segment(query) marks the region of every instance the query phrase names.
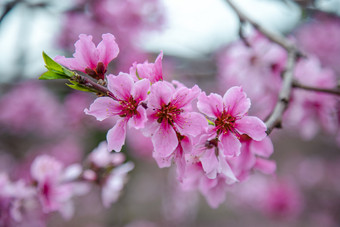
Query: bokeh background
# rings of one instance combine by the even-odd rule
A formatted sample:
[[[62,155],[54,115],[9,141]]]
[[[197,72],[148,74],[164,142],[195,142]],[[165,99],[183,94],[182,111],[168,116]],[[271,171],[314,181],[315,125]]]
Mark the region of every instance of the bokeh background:
[[[31,161],[40,154],[47,153],[58,158],[66,165],[84,161],[85,156],[104,140],[107,130],[113,126],[111,121],[97,122],[93,117],[84,115],[83,109],[89,107],[96,96],[83,92],[73,91],[64,85],[66,81],[39,81],[38,77],[45,71],[41,52],[45,51],[51,56],[62,55],[71,56],[74,51],[74,43],[81,33],[92,35],[96,44],[104,33],[113,33],[120,48],[120,56],[110,64],[109,72],[116,75],[121,71],[127,72],[133,62],[153,62],[161,50],[164,54],[163,63],[163,72],[167,80],[177,79],[189,87],[197,83],[206,93],[214,92],[223,94],[218,75],[220,71],[221,52],[239,39],[239,19],[224,0],[71,0],[0,0],[0,171],[8,173],[12,180],[27,177]],[[160,169],[152,157],[152,146],[137,132],[131,131],[123,150],[135,166],[119,200],[108,209],[101,204],[99,188],[93,187],[90,194],[75,199],[76,212],[71,220],[66,221],[57,213],[43,217],[48,226],[81,226],[88,227],[115,226],[138,227],[179,226],[314,226],[333,227],[340,225],[340,167],[339,138],[319,130],[312,138],[301,135],[297,129],[286,127],[271,134],[275,150],[271,158],[277,162],[277,172],[272,175],[265,175],[255,171],[249,179],[228,189],[226,200],[218,209],[212,209],[198,192],[185,192],[177,185],[175,169]],[[239,8],[265,28],[288,36],[299,43],[304,49],[316,55],[323,66],[332,70],[339,81],[340,49],[340,0],[237,0]],[[246,34],[252,34],[252,27],[247,24],[244,28]]]

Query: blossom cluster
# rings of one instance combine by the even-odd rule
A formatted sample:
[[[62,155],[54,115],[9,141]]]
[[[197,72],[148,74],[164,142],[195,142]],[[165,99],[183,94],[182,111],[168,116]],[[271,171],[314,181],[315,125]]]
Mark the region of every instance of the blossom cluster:
[[[270,42],[266,37],[256,32],[250,36],[246,37],[248,44],[241,40],[233,43],[220,53],[218,57],[219,63],[218,67],[219,73],[219,78],[222,82],[218,84],[221,88],[233,86],[242,86],[244,90],[254,102],[252,112],[264,120],[272,112],[278,99],[278,91],[282,86],[282,75],[287,59],[287,51],[277,44]],[[338,126],[338,118],[337,114],[338,102],[336,96],[329,94],[313,91],[313,92],[300,89],[293,89],[288,108],[283,117],[283,126],[288,129],[298,132],[303,139],[313,139],[321,129],[331,135],[336,134]],[[298,83],[302,83],[308,86],[326,89],[335,89],[337,86],[336,75],[333,69],[322,66],[318,57],[314,55],[310,54],[297,60],[294,72],[294,80]],[[321,51],[324,48],[317,48]]]
[[[235,86],[226,91],[223,97],[215,93],[207,94],[196,85],[189,88],[177,81],[168,82],[163,80],[162,67],[163,52],[159,55],[154,63],[134,63],[128,73],[121,72],[117,75],[110,74],[98,77],[98,69],[100,65],[101,72],[106,72],[108,63],[116,57],[119,51],[113,35],[104,33],[103,39],[96,47],[92,41],[92,36],[80,35],[78,40],[75,44],[75,53],[72,58],[57,56],[56,61],[72,70],[77,70],[85,73],[99,82],[107,85],[107,95],[96,99],[85,112],[100,121],[109,118],[114,119],[114,124],[107,134],[108,149],[119,152],[125,143],[127,130],[131,128],[141,131],[145,136],[151,138],[153,146],[153,156],[160,168],[169,167],[173,162],[177,167],[178,179],[186,189],[199,189],[212,207],[216,207],[224,201],[225,191],[227,186],[246,179],[252,169],[258,169],[266,173],[272,173],[275,169],[275,163],[266,159],[273,153],[273,146],[266,133],[266,126],[260,119],[254,116],[247,116],[251,104],[250,100],[241,87]]]
[[[30,164],[30,170],[27,176],[23,176],[16,178],[4,172],[0,172],[0,189],[1,213],[0,222],[1,226],[15,226],[25,224],[25,226],[45,226],[44,220],[47,215],[53,212],[59,212],[65,220],[69,220],[73,215],[75,210],[73,201],[75,197],[82,196],[89,193],[92,185],[99,185],[102,191],[101,195],[103,205],[107,207],[116,202],[127,180],[127,173],[134,168],[133,162],[125,162],[125,156],[121,153],[109,153],[105,140],[89,155],[84,166],[78,163],[67,165],[62,161],[51,155],[43,154],[36,156]],[[11,178],[17,179],[14,182]]]

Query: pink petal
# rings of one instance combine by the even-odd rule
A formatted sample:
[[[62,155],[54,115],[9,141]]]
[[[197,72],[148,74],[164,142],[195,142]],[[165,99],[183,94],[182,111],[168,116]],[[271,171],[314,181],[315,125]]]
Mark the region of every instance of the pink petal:
[[[235,175],[223,154],[219,154],[219,172],[225,176],[226,177],[225,182],[228,184],[232,184],[238,181],[238,180]]]
[[[199,87],[196,85],[191,89],[189,89],[185,87],[179,88],[174,95],[172,101],[171,101],[173,105],[180,109],[187,106],[191,107],[191,102],[196,98],[197,98],[201,91]]]
[[[167,157],[163,157],[158,154],[160,153],[154,152],[153,153],[153,157],[156,161],[158,165],[159,168],[163,168],[170,167],[172,163],[173,155],[171,155]]]
[[[149,88],[150,90],[150,81],[146,79],[143,79],[136,82],[135,82],[134,86],[132,90],[132,95],[134,98],[138,103],[147,99]]]
[[[115,150],[113,151],[119,152],[124,144],[126,136],[126,131],[127,119],[125,118],[118,120],[113,128],[108,131],[107,136],[108,146],[108,150],[110,151]]]
[[[86,109],[84,111],[86,114],[94,116],[97,120],[101,121],[109,117],[114,116],[120,113],[121,109],[122,110],[119,104],[119,103],[108,97],[99,97],[101,98],[97,98],[90,106],[90,110]]]
[[[208,203],[212,208],[216,208],[225,200],[226,194],[226,188],[227,186],[224,181],[223,177],[213,179],[203,178],[200,183],[200,189],[202,193],[205,197]]]
[[[146,121],[147,121],[146,110],[141,106],[140,105],[137,109],[137,114],[136,114],[131,118],[129,120],[129,126],[138,129],[143,128]]]
[[[72,70],[76,70],[80,71],[85,72],[85,68],[87,68],[87,65],[85,63],[81,62],[74,58],[66,58],[63,56],[56,56],[54,59],[57,63],[61,64],[66,67]]]
[[[225,156],[238,156],[240,153],[241,145],[240,141],[236,138],[234,134],[230,133],[226,133],[228,134],[222,134],[220,137],[220,142],[222,145],[222,150]]]
[[[178,145],[178,141],[176,133],[172,127],[167,123],[161,123],[160,127],[158,129],[154,134],[152,138],[152,140],[154,147],[155,152],[157,152],[159,156],[163,157],[167,157],[171,155]]]
[[[267,130],[266,126],[263,122],[263,121],[256,117],[252,116],[244,116],[244,117],[236,121],[235,128],[241,133],[246,134],[253,139],[259,141],[263,139],[267,136],[266,131]]]
[[[267,158],[272,154],[274,149],[273,146],[271,139],[268,136],[263,139],[264,140],[258,141],[252,140],[250,145],[250,149],[253,154],[256,154]]]
[[[208,126],[208,123],[204,116],[199,113],[193,112],[186,112],[188,113],[183,113],[179,115],[175,122],[178,127],[176,127],[179,132],[183,135],[187,135],[196,136],[200,134],[204,128]]]
[[[174,91],[174,87],[172,90],[168,83],[164,82],[157,82],[151,86],[149,97],[148,105],[152,108],[158,108],[165,104],[165,105],[169,103],[171,99],[172,95]]]
[[[80,34],[82,35],[79,35],[79,39],[75,44],[75,52],[73,56],[78,61],[80,65],[83,65],[92,69],[96,68],[98,61],[98,57],[96,53],[96,49],[95,45],[92,40],[92,36],[90,35],[88,36],[84,34]]]
[[[225,105],[225,109],[233,116],[242,116],[247,113],[250,107],[250,99],[248,98],[247,97],[245,92],[243,92],[241,87],[236,87],[236,86],[229,89],[228,90],[223,97],[223,104]]]
[[[209,149],[208,151],[207,149],[201,157],[200,160],[202,164],[202,166],[208,178],[212,179],[216,178],[218,166],[218,162],[217,158],[215,154],[215,150],[213,149]]]
[[[257,169],[266,174],[273,174],[276,170],[276,163],[275,161],[259,158],[257,158],[254,168]]]
[[[120,100],[128,100],[131,96],[131,92],[134,84],[133,80],[130,76],[129,74],[123,73],[119,73],[118,77],[111,74],[107,76],[108,84],[108,88],[114,95],[114,96]]]
[[[103,34],[102,37],[103,40],[99,43],[97,47],[98,55],[98,62],[102,62],[106,67],[114,58],[116,58],[119,52],[119,49],[117,43],[115,42],[115,38],[112,34],[106,33],[108,34]]]
[[[199,110],[199,111],[212,118],[216,118],[221,115],[221,113],[223,110],[223,105],[222,98],[220,95],[213,93],[212,93],[208,96],[206,96],[205,92],[201,94],[200,94],[198,98],[198,101],[197,106]]]
[[[158,81],[163,80],[162,67],[163,52],[161,51],[157,58],[156,59],[154,65],[154,75],[153,80],[154,82]]]

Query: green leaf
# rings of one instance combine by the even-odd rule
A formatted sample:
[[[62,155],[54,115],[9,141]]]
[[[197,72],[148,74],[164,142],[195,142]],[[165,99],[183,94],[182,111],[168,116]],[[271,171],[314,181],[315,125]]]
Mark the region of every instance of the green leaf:
[[[50,71],[48,71],[44,73],[39,77],[39,80],[45,80],[60,79],[68,79],[69,77],[65,75],[60,74]]]
[[[43,57],[45,64],[45,66],[48,70],[48,72],[44,73],[39,79],[49,80],[54,79],[66,79],[70,78],[75,75],[75,72],[72,71],[64,67],[58,63],[56,62],[51,58],[44,52],[43,53]]]
[[[65,84],[68,86],[73,89],[81,91],[90,92],[97,92],[93,89],[91,89],[85,86],[81,85],[78,83],[74,81],[69,80],[69,82],[73,83],[71,84]]]

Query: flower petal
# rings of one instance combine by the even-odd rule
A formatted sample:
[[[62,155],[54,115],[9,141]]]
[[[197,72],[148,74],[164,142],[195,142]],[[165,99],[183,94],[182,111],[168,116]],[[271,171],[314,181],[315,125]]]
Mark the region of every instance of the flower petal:
[[[146,110],[141,106],[140,105],[137,109],[137,114],[136,114],[131,118],[129,120],[129,127],[134,127],[135,129],[139,129],[144,127],[145,122],[147,121]]]
[[[229,89],[228,90],[223,97],[223,103],[225,107],[230,114],[235,117],[238,116],[242,116],[246,114],[250,107],[251,103],[249,97],[248,99],[245,92],[243,92],[242,88],[236,86]]]
[[[79,62],[79,64],[83,65],[92,69],[96,68],[98,61],[98,56],[96,52],[96,48],[95,45],[92,40],[92,36],[90,35],[81,34],[80,36],[79,34],[79,39],[75,44],[75,52],[73,55],[75,59]]]
[[[102,41],[98,44],[97,48],[98,54],[98,62],[102,62],[106,67],[114,58],[116,58],[119,52],[119,49],[117,44],[115,41],[115,37],[111,34],[107,33],[102,35]]]
[[[85,109],[84,112],[89,115],[95,116],[97,120],[101,121],[109,117],[114,116],[120,113],[121,109],[122,110],[119,104],[119,103],[108,97],[99,97],[101,98],[97,98],[90,106],[90,109]]]
[[[221,115],[221,113],[223,110],[223,105],[222,98],[220,95],[213,93],[212,93],[208,96],[207,97],[205,93],[206,92],[202,93],[198,96],[198,101],[197,106],[199,110],[199,111],[203,113],[209,117],[216,118]]]
[[[212,179],[216,178],[219,163],[218,162],[214,149],[208,149],[210,150],[206,150],[202,156],[201,155],[200,160],[202,164],[202,166],[208,178]]]
[[[178,144],[178,141],[176,133],[172,127],[167,123],[161,123],[160,127],[158,129],[154,134],[152,138],[152,141],[154,146],[154,150],[158,153],[157,155],[161,157],[167,157],[173,153],[173,152],[176,148]]]
[[[241,145],[240,141],[236,138],[234,134],[231,133],[221,134],[220,139],[221,143],[218,144],[222,144],[222,149],[221,149],[226,156],[238,156],[240,153]]]
[[[252,116],[244,116],[244,117],[240,119],[235,122],[235,128],[241,133],[246,134],[253,139],[257,141],[259,141],[263,139],[267,136],[266,132],[267,128],[263,121],[256,117]]]
[[[111,74],[107,76],[108,84],[108,88],[114,95],[114,96],[120,100],[128,100],[131,96],[131,92],[134,84],[133,80],[129,74],[123,73],[119,73],[118,77]]]
[[[187,135],[196,136],[200,134],[204,128],[208,126],[208,123],[204,116],[199,113],[193,112],[186,112],[188,113],[183,113],[177,117],[176,121],[175,122],[178,127],[175,128],[183,135]]]
[[[271,140],[268,136],[263,139],[264,140],[258,141],[252,140],[250,145],[250,149],[253,154],[256,154],[260,156],[268,158],[273,152],[274,148]]]
[[[257,169],[266,174],[271,174],[275,172],[276,168],[276,163],[275,161],[259,158],[257,158],[256,161],[254,168]]]
[[[150,90],[150,81],[146,79],[143,79],[136,82],[135,82],[134,86],[132,90],[132,95],[134,98],[138,103],[147,99],[149,88]]]
[[[127,119],[125,118],[118,120],[113,128],[109,130],[107,134],[108,150],[110,151],[115,150],[113,151],[119,152],[124,144],[126,136],[126,131]]]
[[[173,96],[171,103],[179,109],[185,108],[185,107],[189,106],[189,109],[191,109],[191,102],[196,98],[197,98],[201,91],[199,87],[196,85],[191,89],[187,89],[189,88],[183,87],[179,88]]]
[[[174,92],[174,88],[172,87],[166,82],[160,81],[162,82],[157,82],[151,86],[149,97],[148,105],[152,108],[158,108],[165,104],[165,105],[169,103]]]

